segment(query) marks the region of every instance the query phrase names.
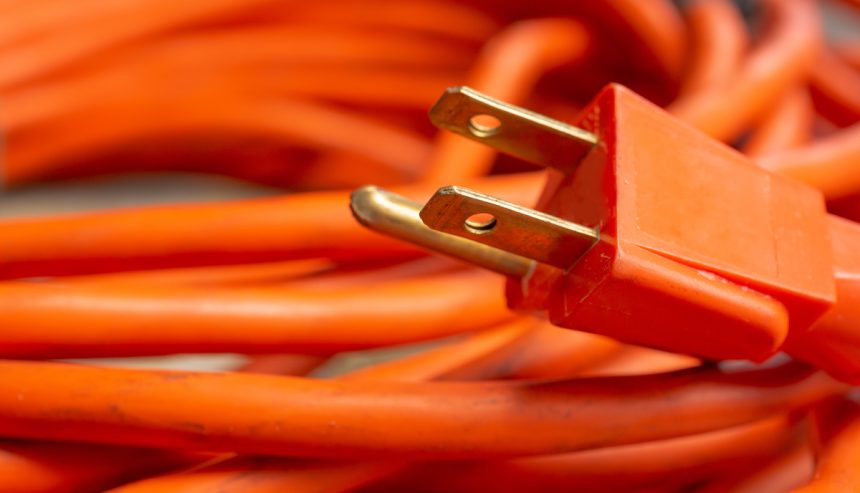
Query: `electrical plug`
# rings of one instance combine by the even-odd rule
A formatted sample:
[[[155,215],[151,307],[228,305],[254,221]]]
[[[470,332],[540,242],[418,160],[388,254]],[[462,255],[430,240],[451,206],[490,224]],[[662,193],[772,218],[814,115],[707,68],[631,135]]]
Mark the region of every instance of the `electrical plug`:
[[[402,202],[401,219],[392,223],[389,204],[401,200],[373,187],[355,192],[352,210],[368,226],[508,275],[507,298],[512,309],[543,312],[557,326],[602,334],[627,342],[716,360],[741,358],[760,362],[782,349],[848,380],[860,378],[860,334],[854,335],[860,312],[850,301],[860,293],[860,255],[851,255],[852,246],[860,246],[860,226],[828,215],[822,194],[812,187],[759,168],[744,155],[700,132],[620,85],[609,85],[569,124],[500,102],[466,87],[449,88],[429,113],[436,125],[548,169],[548,181],[534,210],[455,186],[443,187],[421,208]]]

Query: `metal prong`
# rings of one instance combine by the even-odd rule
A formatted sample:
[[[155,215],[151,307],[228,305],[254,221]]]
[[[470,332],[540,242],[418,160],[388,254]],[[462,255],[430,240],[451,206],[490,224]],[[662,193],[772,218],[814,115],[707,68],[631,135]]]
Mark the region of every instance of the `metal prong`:
[[[499,249],[432,229],[426,226],[419,215],[420,205],[400,196],[373,186],[365,186],[354,191],[351,195],[350,207],[357,220],[362,224],[374,230],[465,261],[508,276],[523,277],[531,272],[535,265],[534,261]]]
[[[521,256],[564,269],[568,269],[589,249],[597,242],[599,235],[597,230],[463,188],[452,186],[439,189],[421,211],[420,216],[426,225],[435,230],[459,236]]]
[[[566,173],[571,171],[599,140],[595,134],[579,128],[522,108],[504,103],[465,86],[448,88],[429,112],[430,119],[436,126],[486,144],[500,151],[533,163],[556,168]]]

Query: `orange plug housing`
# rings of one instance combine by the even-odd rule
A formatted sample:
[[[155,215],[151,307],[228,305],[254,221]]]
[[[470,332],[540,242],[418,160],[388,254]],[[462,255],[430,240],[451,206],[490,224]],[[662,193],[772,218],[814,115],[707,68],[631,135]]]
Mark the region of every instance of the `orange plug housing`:
[[[833,256],[833,276],[836,283],[837,303],[807,331],[796,331],[790,333],[785,347],[788,352],[827,371],[838,378],[856,385],[860,384],[860,255],[860,224],[832,215],[828,217]]]
[[[572,123],[599,136],[598,144],[579,162],[553,170],[537,208],[571,222],[599,229],[601,239],[567,272],[542,265],[528,276],[508,282],[508,300],[513,309],[545,309],[554,325],[604,334],[625,341],[715,359],[765,360],[782,346],[789,334],[801,334],[834,305],[836,298],[829,220],[822,195],[813,188],[755,167],[745,156],[689,126],[621,86],[611,84]]]

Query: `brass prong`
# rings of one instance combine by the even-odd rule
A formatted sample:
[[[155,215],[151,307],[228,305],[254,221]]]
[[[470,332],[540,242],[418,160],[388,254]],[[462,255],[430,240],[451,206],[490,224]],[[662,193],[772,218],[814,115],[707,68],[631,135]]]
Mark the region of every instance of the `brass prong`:
[[[435,230],[469,239],[484,245],[564,269],[569,268],[599,240],[599,234],[597,229],[587,227],[541,212],[514,204],[461,187],[452,186],[439,189],[419,213],[425,225]]]
[[[499,101],[468,87],[460,86],[447,89],[429,112],[430,119],[436,126],[486,144],[502,152],[536,164],[556,168],[566,173],[571,171],[579,162],[598,142],[597,136],[593,133],[525,109]]]
[[[374,186],[365,186],[354,191],[351,195],[350,207],[357,220],[369,228],[390,236],[401,239],[426,248],[508,276],[523,277],[530,273],[536,264],[533,260],[468,239],[434,230],[424,224],[419,214],[422,206],[405,198]]]

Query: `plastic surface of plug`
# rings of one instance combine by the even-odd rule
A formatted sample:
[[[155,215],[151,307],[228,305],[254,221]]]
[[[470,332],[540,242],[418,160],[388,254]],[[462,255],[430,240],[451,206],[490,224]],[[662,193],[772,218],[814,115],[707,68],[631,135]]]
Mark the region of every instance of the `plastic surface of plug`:
[[[598,144],[579,162],[556,164],[537,208],[563,219],[600,230],[600,241],[566,271],[542,267],[522,279],[511,279],[507,290],[512,308],[545,309],[554,324],[574,329],[596,332],[626,341],[714,359],[766,359],[782,345],[789,332],[804,332],[836,302],[828,219],[822,194],[812,188],[759,169],[740,153],[706,136],[621,86],[613,85],[603,90],[573,124],[598,135]]]
[[[833,276],[836,282],[837,296],[837,303],[807,331],[791,331],[785,347],[787,352],[827,371],[842,380],[850,382],[856,385],[860,384],[860,321],[860,258],[858,254],[860,243],[860,224],[832,215],[828,217],[833,256]]]

